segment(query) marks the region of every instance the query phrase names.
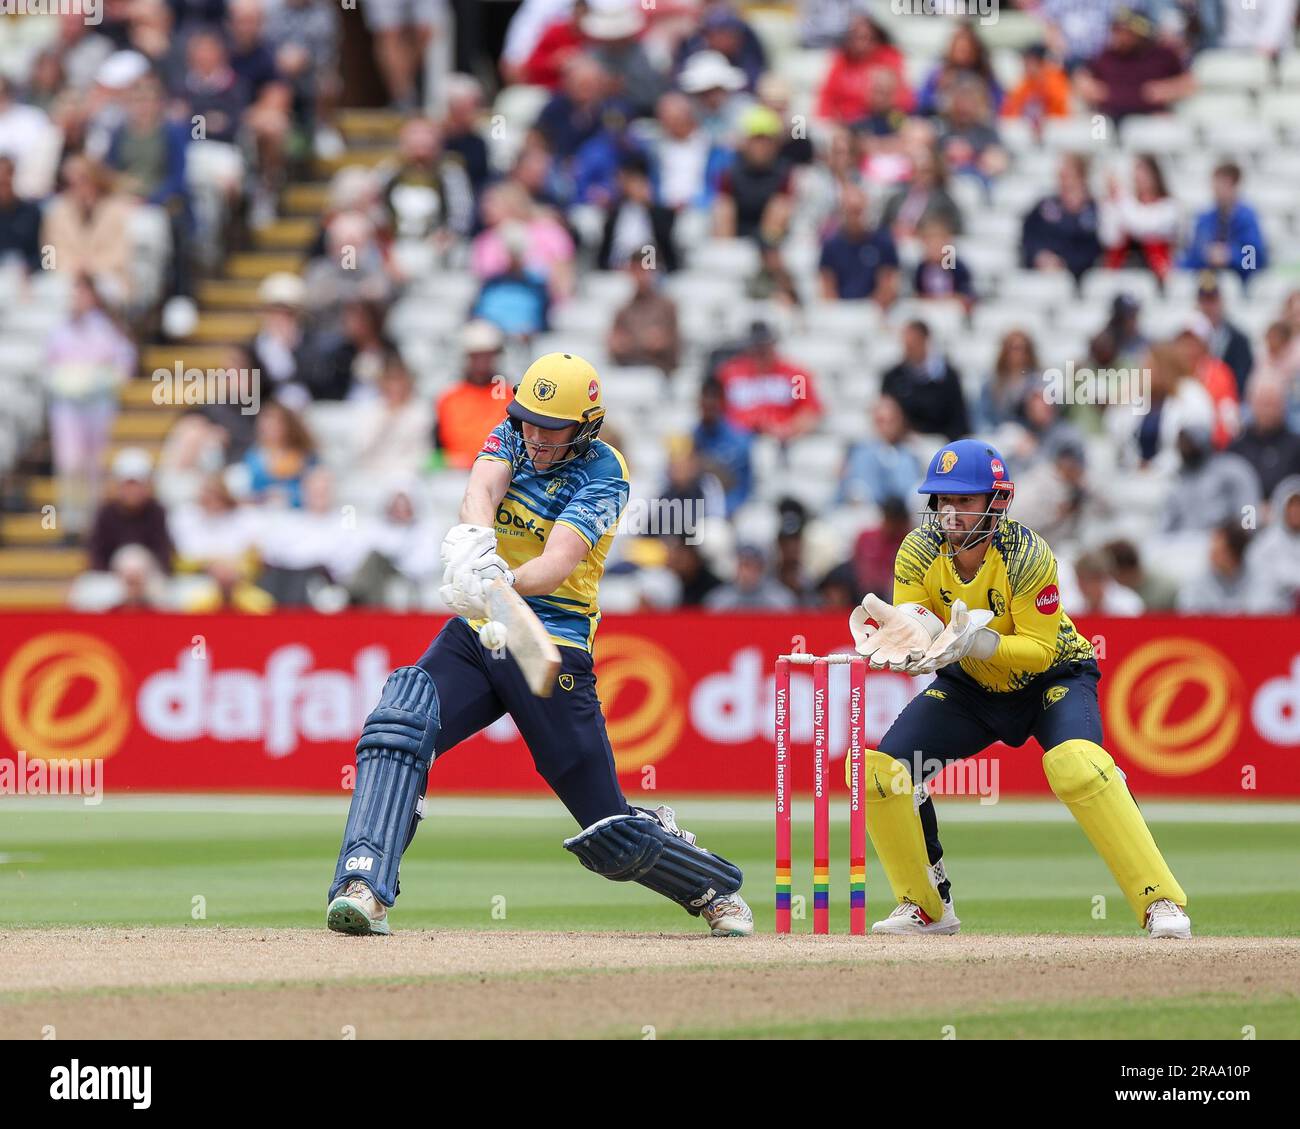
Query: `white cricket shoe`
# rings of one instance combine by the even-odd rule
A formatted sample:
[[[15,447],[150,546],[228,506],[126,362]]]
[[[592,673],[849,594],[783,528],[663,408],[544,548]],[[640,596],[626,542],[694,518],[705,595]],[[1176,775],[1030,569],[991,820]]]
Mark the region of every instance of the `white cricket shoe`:
[[[390,935],[391,931],[387,922],[387,907],[376,898],[370,887],[360,880],[352,880],[330,903],[327,910],[327,925],[330,930],[351,935]]]
[[[872,924],[871,934],[900,935],[913,935],[928,934],[949,935],[958,933],[961,924],[955,913],[951,900],[943,903],[945,912],[939,921],[934,921],[916,904],[908,900],[903,900],[888,917]]]
[[[1160,899],[1148,906],[1146,913],[1146,928],[1151,938],[1158,939],[1191,939],[1191,920],[1184,910],[1169,899]]]
[[[738,893],[727,895],[720,895],[714,898],[703,907],[701,914],[710,926],[712,935],[718,937],[747,936],[753,933],[754,921],[751,909]]]

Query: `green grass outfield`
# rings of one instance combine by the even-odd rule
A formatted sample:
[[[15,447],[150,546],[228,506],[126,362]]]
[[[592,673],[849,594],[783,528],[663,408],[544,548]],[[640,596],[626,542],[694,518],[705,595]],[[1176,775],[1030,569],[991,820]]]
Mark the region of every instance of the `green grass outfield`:
[[[79,924],[319,926],[346,810],[345,800],[326,798],[140,796],[108,798],[95,807],[70,798],[6,797],[0,801],[0,927]],[[403,863],[403,894],[393,915],[394,928],[689,931],[694,927],[679,910],[635,885],[606,883],[585,871],[559,844],[575,829],[553,799],[435,798],[419,835]],[[1054,802],[1005,802],[984,807],[972,801],[939,799],[939,813],[957,907],[968,933],[1135,934],[1137,925],[1105,868],[1066,811]],[[1300,804],[1257,803],[1219,804],[1146,802],[1143,808],[1166,856],[1189,895],[1195,930],[1202,935],[1297,936],[1300,928]],[[661,797],[642,802],[669,802],[704,845],[738,862],[747,873],[746,892],[761,931],[772,931],[772,802]],[[839,811],[833,831],[832,926],[847,930],[847,816]],[[796,930],[811,930],[810,809],[805,801],[795,813],[795,893],[806,896],[810,919],[796,922]],[[868,856],[868,916],[883,916],[890,903],[880,870]]]

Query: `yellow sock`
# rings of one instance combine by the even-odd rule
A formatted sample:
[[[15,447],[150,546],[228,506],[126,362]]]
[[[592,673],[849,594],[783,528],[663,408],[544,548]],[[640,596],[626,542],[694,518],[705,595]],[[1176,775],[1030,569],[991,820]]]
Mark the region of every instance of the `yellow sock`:
[[[940,920],[944,911],[943,903],[930,877],[930,869],[923,831],[914,800],[912,779],[906,766],[891,756],[877,751],[865,751],[864,756],[864,793],[867,831],[896,899],[913,901],[934,921]]]
[[[1147,906],[1164,897],[1183,907],[1188,900],[1163,858],[1112,757],[1100,746],[1085,740],[1069,740],[1053,747],[1043,755],[1043,767],[1055,795],[1064,802],[1112,873],[1141,924],[1145,924]]]

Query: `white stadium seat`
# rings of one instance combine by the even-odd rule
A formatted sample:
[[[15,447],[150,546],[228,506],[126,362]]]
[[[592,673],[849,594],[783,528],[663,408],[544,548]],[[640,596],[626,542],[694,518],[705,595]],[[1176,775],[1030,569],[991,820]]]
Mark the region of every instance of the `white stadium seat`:
[[[1211,49],[1200,52],[1193,61],[1192,70],[1199,85],[1204,88],[1256,89],[1267,85],[1269,80],[1269,63],[1264,57],[1245,51]]]
[[[1158,155],[1184,151],[1193,147],[1195,139],[1193,126],[1190,122],[1179,117],[1164,115],[1142,115],[1128,118],[1123,121],[1120,128],[1120,140],[1125,149],[1132,152],[1150,152]]]

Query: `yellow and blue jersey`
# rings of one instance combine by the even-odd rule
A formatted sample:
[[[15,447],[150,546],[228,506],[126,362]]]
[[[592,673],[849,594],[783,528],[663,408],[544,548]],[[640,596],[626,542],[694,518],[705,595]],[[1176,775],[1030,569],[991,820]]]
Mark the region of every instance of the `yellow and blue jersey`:
[[[894,603],[917,602],[948,622],[953,601],[961,599],[969,609],[988,609],[994,613],[989,626],[1003,637],[991,659],[963,658],[959,667],[985,689],[999,694],[1022,689],[1036,678],[1062,663],[1093,658],[1091,643],[1079,634],[1061,605],[1055,556],[1043,538],[1018,522],[1001,517],[977,574],[968,582],[961,580],[945,547],[944,533],[934,526],[923,526],[909,533],[897,552],[894,573]]]
[[[552,529],[559,524],[572,529],[589,547],[589,552],[560,586],[551,595],[525,597],[557,645],[591,649],[600,617],[598,587],[621,514],[627,505],[629,490],[627,466],[620,452],[597,438],[584,454],[538,474],[524,456],[523,439],[509,421],[504,421],[491,431],[477,457],[502,461],[514,467],[513,477],[495,516],[497,552],[512,569],[541,554]],[[478,628],[482,620],[470,624]]]

